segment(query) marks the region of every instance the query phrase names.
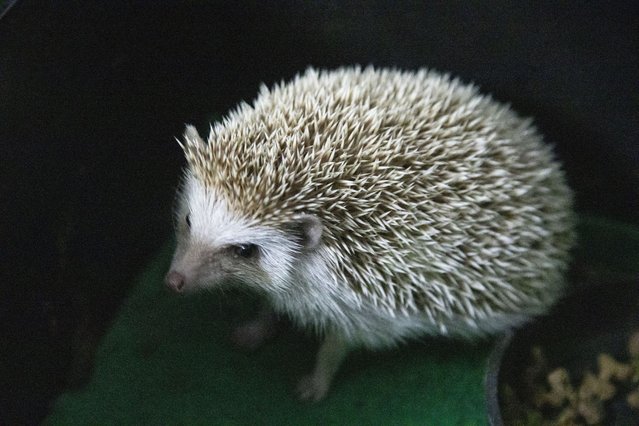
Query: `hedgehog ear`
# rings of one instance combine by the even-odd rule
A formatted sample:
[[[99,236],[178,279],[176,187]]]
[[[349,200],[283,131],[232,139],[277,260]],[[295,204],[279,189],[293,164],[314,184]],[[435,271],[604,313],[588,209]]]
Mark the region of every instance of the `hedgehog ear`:
[[[303,215],[303,216],[296,218],[290,225],[291,230],[300,238],[302,247],[306,250],[312,250],[320,245],[323,228],[323,226],[319,218],[313,215]]]

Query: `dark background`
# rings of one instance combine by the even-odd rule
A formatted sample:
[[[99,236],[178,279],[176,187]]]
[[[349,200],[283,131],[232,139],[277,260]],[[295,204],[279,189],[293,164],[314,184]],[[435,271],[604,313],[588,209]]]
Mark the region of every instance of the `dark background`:
[[[38,423],[54,397],[66,387],[81,386],[90,374],[92,353],[136,274],[171,235],[171,206],[183,159],[175,140],[187,122],[205,126],[210,118],[221,115],[239,101],[253,99],[259,85],[289,78],[309,65],[328,67],[354,63],[415,68],[426,66],[449,72],[476,83],[525,115],[533,116],[548,140],[556,145],[577,194],[579,210],[639,224],[639,9],[636,2],[522,2],[516,1],[364,2],[346,5],[342,1],[294,2],[149,2],[119,1],[97,2],[19,0],[0,21],[0,341],[0,424]]]

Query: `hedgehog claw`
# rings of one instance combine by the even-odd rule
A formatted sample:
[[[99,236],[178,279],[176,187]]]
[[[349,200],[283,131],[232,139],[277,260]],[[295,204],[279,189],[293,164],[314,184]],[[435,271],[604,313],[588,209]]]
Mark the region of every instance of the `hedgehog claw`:
[[[329,382],[312,374],[302,377],[299,381],[296,390],[297,397],[302,401],[313,402],[318,402],[324,398],[328,391],[329,387]]]

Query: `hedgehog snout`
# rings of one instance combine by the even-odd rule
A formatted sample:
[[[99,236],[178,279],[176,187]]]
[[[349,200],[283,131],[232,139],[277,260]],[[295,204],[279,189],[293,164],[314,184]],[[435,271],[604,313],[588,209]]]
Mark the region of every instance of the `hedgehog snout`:
[[[165,279],[165,283],[168,288],[176,292],[182,292],[186,283],[186,279],[184,275],[176,271],[172,270],[167,273]]]

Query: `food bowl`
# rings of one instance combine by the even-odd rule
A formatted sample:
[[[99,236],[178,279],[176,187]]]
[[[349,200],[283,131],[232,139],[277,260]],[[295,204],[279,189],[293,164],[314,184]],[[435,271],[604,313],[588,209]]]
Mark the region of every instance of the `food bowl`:
[[[627,348],[629,336],[639,329],[639,278],[621,282],[594,285],[576,290],[557,305],[551,313],[526,327],[502,337],[497,343],[490,357],[486,381],[487,408],[490,424],[495,425],[557,423],[561,414],[570,404],[567,399],[558,407],[531,403],[538,395],[532,395],[531,387],[538,386],[539,392],[549,392],[548,374],[562,367],[567,374],[569,384],[578,395],[583,378],[590,372],[595,376],[600,372],[599,358],[609,356],[630,366],[631,362]],[[639,425],[639,410],[631,408],[626,401],[627,395],[637,389],[637,361],[633,367],[635,379],[622,382],[611,378],[616,394],[599,406],[603,411],[603,424]],[[580,415],[570,421],[580,424],[592,424]]]

